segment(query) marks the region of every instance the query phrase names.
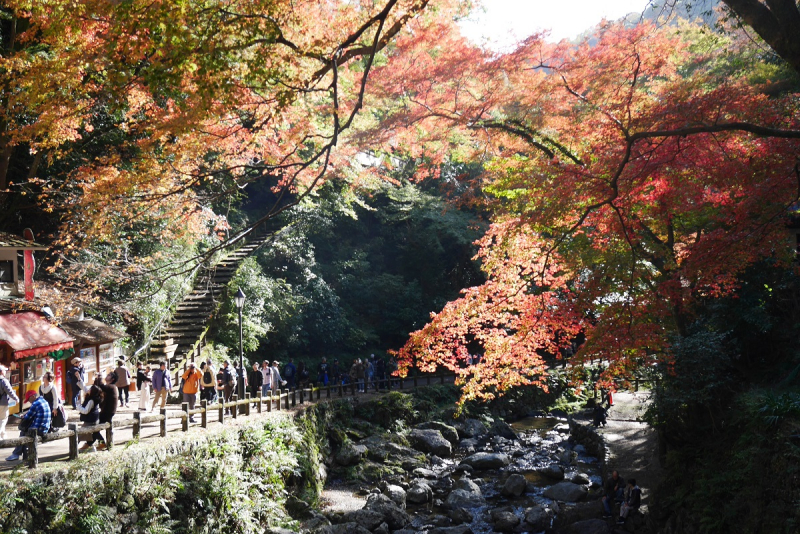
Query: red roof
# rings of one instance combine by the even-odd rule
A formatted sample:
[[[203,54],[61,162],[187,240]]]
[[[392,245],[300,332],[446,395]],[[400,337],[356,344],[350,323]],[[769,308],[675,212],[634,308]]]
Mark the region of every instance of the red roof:
[[[42,355],[54,351],[72,347],[74,339],[67,334],[64,330],[52,324],[41,314],[34,312],[23,312],[14,314],[0,314],[0,344],[7,344],[14,352],[14,358],[19,359],[31,356]]]

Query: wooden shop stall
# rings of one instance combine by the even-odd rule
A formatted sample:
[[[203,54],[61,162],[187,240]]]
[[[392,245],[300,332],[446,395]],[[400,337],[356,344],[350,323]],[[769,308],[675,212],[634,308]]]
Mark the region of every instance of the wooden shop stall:
[[[10,369],[7,377],[16,391],[20,399],[24,399],[27,391],[38,390],[42,375],[49,370],[54,371],[56,387],[64,394],[64,361],[74,356],[74,338],[62,329],[50,322],[44,313],[33,311],[23,311],[18,313],[0,313],[0,361]],[[16,413],[30,405],[17,405],[9,409],[10,413]]]
[[[87,374],[87,384],[93,381],[98,372],[102,371],[106,373],[112,371],[116,368],[116,361],[122,357],[122,351],[117,341],[128,336],[96,319],[89,318],[87,319],[63,322],[60,327],[74,338],[75,356],[79,356],[83,361]],[[71,367],[70,358],[64,362],[65,372]],[[64,398],[71,398],[69,395]]]

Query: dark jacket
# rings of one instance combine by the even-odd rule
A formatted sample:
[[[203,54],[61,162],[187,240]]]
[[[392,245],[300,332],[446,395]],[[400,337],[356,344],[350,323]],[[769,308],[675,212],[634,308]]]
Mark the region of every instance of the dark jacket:
[[[146,382],[152,382],[151,378],[147,376],[147,374],[142,370],[137,370],[136,383],[137,381],[137,390],[141,390],[142,389],[142,385]]]
[[[108,420],[116,414],[119,397],[118,388],[112,385],[107,385],[105,384],[99,387],[103,388],[104,398],[101,404],[100,409],[101,415]]]
[[[248,377],[248,385],[252,391],[260,391],[261,387],[263,384],[263,375],[260,370],[251,370]]]

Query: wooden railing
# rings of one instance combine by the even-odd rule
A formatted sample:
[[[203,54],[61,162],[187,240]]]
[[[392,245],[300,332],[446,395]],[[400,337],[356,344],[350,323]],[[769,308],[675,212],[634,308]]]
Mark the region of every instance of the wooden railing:
[[[24,456],[29,468],[37,468],[39,461],[39,444],[66,439],[69,444],[69,461],[78,459],[78,445],[81,437],[104,431],[106,446],[111,449],[114,445],[114,429],[131,427],[134,440],[140,438],[142,425],[156,422],[160,423],[159,437],[167,436],[167,420],[174,419],[181,419],[181,430],[185,432],[189,430],[191,416],[200,415],[200,427],[207,428],[209,422],[208,413],[217,413],[217,421],[224,425],[227,416],[235,420],[240,416],[250,416],[254,406],[257,414],[262,413],[265,407],[267,412],[286,410],[305,403],[331,399],[358,395],[358,384],[337,385],[272,391],[266,396],[251,397],[247,392],[244,399],[238,399],[237,395],[233,395],[230,402],[217,402],[210,404],[205,400],[200,401],[200,408],[190,410],[188,403],[182,403],[180,411],[161,408],[160,413],[151,415],[134,412],[132,418],[115,419],[111,422],[90,426],[80,426],[76,423],[68,423],[67,429],[48,433],[42,436],[37,435],[37,430],[30,430],[27,436],[0,440],[0,448],[8,448],[26,444],[27,450]],[[444,384],[447,379],[456,377],[454,373],[442,373],[429,375],[400,378],[390,378],[373,382],[368,387],[378,392],[386,392],[393,389],[402,390],[408,387],[416,388],[422,385],[431,385],[434,381]]]

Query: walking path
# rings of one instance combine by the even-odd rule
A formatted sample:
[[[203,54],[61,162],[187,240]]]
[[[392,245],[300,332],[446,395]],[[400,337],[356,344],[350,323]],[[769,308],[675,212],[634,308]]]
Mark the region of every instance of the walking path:
[[[599,428],[599,432],[605,441],[610,454],[607,463],[608,472],[616,468],[625,479],[634,478],[643,490],[642,501],[644,506],[649,503],[649,496],[661,480],[662,470],[658,460],[658,451],[656,431],[639,420],[644,414],[649,396],[649,392],[616,392],[614,396],[614,405],[609,411],[607,426]]]

